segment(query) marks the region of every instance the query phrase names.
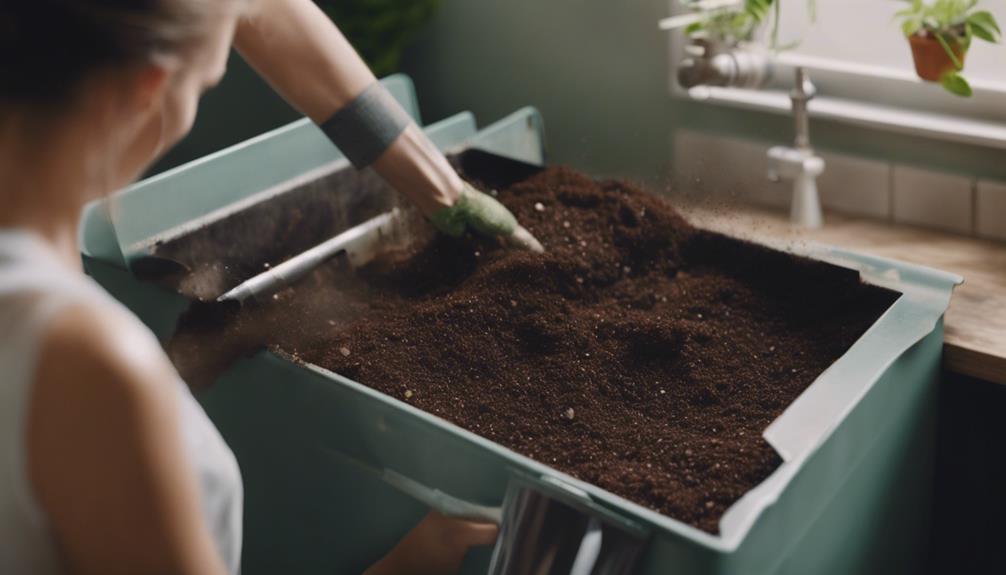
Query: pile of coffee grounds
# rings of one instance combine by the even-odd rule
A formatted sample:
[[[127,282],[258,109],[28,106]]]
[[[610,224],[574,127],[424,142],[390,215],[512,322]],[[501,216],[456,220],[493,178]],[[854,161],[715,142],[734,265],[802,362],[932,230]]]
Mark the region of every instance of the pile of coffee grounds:
[[[566,168],[554,167],[498,193],[498,197],[548,249],[542,255],[503,249],[495,240],[468,236],[459,240],[442,237],[406,256],[373,264],[360,275],[362,283],[366,296],[325,308],[333,289],[329,280],[314,278],[278,295],[273,305],[245,324],[268,325],[257,344],[270,346],[353,379],[564,472],[714,534],[724,510],[776,469],[781,460],[761,433],[824,370],[842,355],[898,296],[894,292],[862,284],[856,273],[693,228],[663,199],[621,181],[597,181]]]

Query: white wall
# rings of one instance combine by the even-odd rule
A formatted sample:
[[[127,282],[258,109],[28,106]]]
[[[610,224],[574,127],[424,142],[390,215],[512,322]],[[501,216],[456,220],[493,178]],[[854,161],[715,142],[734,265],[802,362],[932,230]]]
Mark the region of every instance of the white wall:
[[[862,64],[913,70],[910,48],[901,31],[900,22],[893,15],[908,3],[891,0],[816,0],[817,20],[811,23],[806,0],[782,0],[782,14],[780,30],[780,41],[783,45],[799,40],[799,46],[795,51],[803,54],[847,60]],[[1006,45],[994,45],[975,40],[967,58],[967,76],[974,80],[1006,81]],[[1006,3],[1002,0],[986,0],[980,5],[994,14],[1002,26],[1006,24]]]
[[[669,0],[445,0],[434,22],[406,56],[403,71],[414,77],[425,119],[435,119],[463,110],[473,110],[481,123],[490,122],[522,106],[533,104],[544,113],[550,159],[599,173],[663,178],[669,161],[668,143],[671,121],[667,79],[669,62],[668,37],[656,27],[658,20],[669,14]]]

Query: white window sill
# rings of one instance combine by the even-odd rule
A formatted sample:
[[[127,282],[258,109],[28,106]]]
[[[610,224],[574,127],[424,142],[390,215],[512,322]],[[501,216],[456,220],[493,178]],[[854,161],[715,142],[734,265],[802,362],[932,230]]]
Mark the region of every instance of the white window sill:
[[[889,106],[820,95],[809,103],[810,117],[841,121],[868,127],[956,142],[1006,149],[1006,124],[927,112],[914,111]],[[787,115],[792,112],[788,93],[774,90],[755,90],[699,86],[688,90],[688,95],[695,100]]]

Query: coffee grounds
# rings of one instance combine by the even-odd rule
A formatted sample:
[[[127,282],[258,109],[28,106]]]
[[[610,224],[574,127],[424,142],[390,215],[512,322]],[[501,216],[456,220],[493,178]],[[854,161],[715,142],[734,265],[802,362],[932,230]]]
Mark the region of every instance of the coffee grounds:
[[[264,344],[346,376],[564,472],[714,534],[723,511],[775,470],[782,460],[762,437],[762,431],[824,370],[843,354],[898,296],[893,292],[861,283],[857,273],[693,228],[664,200],[620,181],[596,181],[566,168],[552,168],[499,193],[499,198],[548,249],[543,255],[501,249],[496,241],[469,236],[458,240],[442,237],[406,256],[373,264],[360,274],[365,287],[341,285],[336,291],[361,295],[327,307],[317,302],[332,301],[333,283],[323,273],[277,295],[275,301],[248,314],[233,325],[258,325],[254,345]]]

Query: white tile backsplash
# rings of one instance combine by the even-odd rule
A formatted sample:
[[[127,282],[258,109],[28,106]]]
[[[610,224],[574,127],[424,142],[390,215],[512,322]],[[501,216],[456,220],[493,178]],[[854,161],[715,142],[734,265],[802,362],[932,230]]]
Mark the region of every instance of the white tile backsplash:
[[[675,133],[673,158],[677,187],[688,190],[695,190],[722,197],[732,197],[764,205],[783,208],[789,205],[790,189],[788,185],[769,181],[767,175],[767,152],[770,144],[689,130],[679,130]]]
[[[777,208],[789,208],[792,194],[792,183],[768,180],[768,151],[772,144],[739,139],[730,141],[730,161],[729,168],[738,179],[731,193],[757,204]]]
[[[817,179],[823,209],[861,217],[866,217],[997,239],[1006,241],[1006,182],[983,181],[976,183],[975,178],[843,154],[819,151],[826,164],[825,172]],[[696,191],[786,210],[790,203],[792,188],[790,182],[770,182],[767,177],[767,151],[774,143],[744,139],[713,133],[681,129],[674,132],[673,159],[676,186],[682,190]]]
[[[889,219],[891,215],[891,165],[886,162],[827,152],[820,152],[821,157],[825,160],[825,170],[818,180],[819,195],[824,208],[852,215],[883,219]]]
[[[976,230],[978,235],[993,239],[1006,240],[1006,182],[983,181],[978,182],[977,188],[976,211]]]
[[[959,233],[972,234],[973,186],[973,179],[967,177],[926,170],[914,167],[895,165],[893,175],[893,214],[895,222],[926,226]]]
[[[722,180],[723,172],[717,168],[720,162],[716,159],[722,157],[723,153],[722,139],[711,134],[687,130],[679,130],[674,133],[673,152],[674,179],[677,187],[689,191],[698,191],[713,194],[719,193],[724,184]]]

